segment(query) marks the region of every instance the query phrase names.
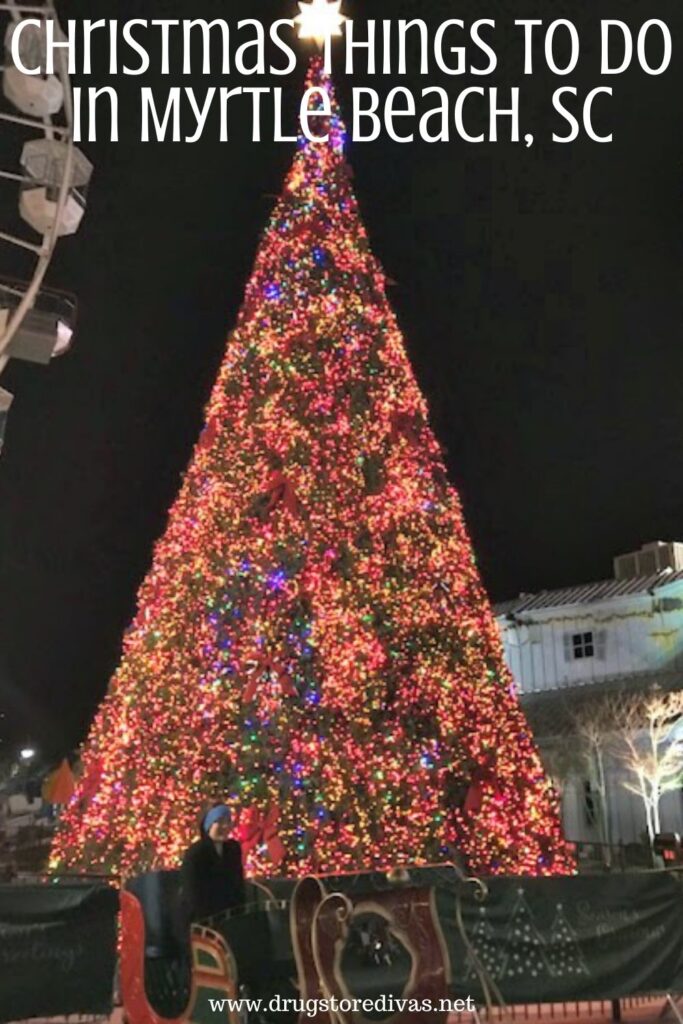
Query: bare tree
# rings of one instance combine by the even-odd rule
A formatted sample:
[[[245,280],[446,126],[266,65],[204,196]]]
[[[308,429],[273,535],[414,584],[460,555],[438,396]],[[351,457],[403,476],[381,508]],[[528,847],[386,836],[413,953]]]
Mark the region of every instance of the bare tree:
[[[559,798],[563,798],[567,784],[575,774],[576,768],[576,761],[575,752],[572,744],[566,742],[565,736],[561,735],[543,743],[538,747],[546,774]]]
[[[683,785],[683,725],[678,736],[676,726],[683,717],[683,691],[667,693],[655,688],[644,692],[614,691],[567,704],[560,711],[556,706],[537,711],[530,717],[539,740],[545,768],[560,797],[572,778],[589,779],[600,839],[609,848],[613,839],[608,802],[608,764],[621,769],[621,786],[641,799],[644,809],[648,836],[652,840],[661,829],[660,807],[663,795]]]
[[[610,732],[616,711],[616,704],[611,698],[601,697],[575,704],[567,702],[563,706],[536,710],[531,721],[539,741],[541,755],[546,772],[561,799],[571,779],[589,780],[595,799],[595,809],[600,841],[608,846],[612,840],[607,799],[606,757],[611,741]]]
[[[577,749],[576,742],[568,736],[567,718],[562,709],[552,704],[532,708],[527,713],[528,720],[534,734],[545,771],[561,803],[568,784],[578,771]]]
[[[648,836],[651,842],[661,829],[660,808],[661,800],[665,793],[680,788],[683,781],[683,738],[676,735],[675,727],[683,714],[683,692],[663,693],[656,689],[649,692],[625,699],[621,708],[615,755],[628,775],[622,784],[626,790],[640,797],[644,806]]]
[[[570,717],[572,728],[567,741],[576,744],[576,753],[597,797],[597,821],[601,841],[608,847],[612,841],[611,824],[609,811],[606,766],[606,759],[613,743],[613,732],[615,725],[621,720],[621,705],[617,695],[605,695],[583,703],[572,711]]]

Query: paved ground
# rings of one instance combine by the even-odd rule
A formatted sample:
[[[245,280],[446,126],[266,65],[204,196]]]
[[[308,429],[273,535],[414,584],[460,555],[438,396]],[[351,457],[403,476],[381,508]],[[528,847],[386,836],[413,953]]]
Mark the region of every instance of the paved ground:
[[[512,1007],[504,1010],[495,1009],[489,1017],[484,1010],[477,1015],[469,1013],[453,1016],[447,1024],[519,1024],[554,1024],[613,1024],[613,1005],[609,1002],[596,1003],[581,1003],[551,1004],[539,1006]],[[662,996],[655,999],[638,999],[624,1000],[621,1005],[621,1024],[672,1024],[683,1024],[683,1010],[679,1010],[681,1017],[677,1018]],[[47,1021],[41,1019],[28,1022],[15,1022],[15,1024],[123,1024],[122,1013],[118,1009],[110,1018],[92,1017],[78,1017],[58,1018]]]
[[[533,1024],[538,1021],[542,1024],[551,1024],[555,1022],[566,1024],[611,1024],[615,1020],[612,1002],[597,1002],[595,1003],[572,1003],[539,1005],[507,1008],[503,1010],[494,1009],[489,1018],[486,1012],[480,1012],[478,1022],[476,1016],[470,1013],[453,1016],[448,1024],[479,1024],[490,1020],[491,1024]],[[621,1021],[625,1024],[653,1024],[658,1021],[667,1022],[671,1024],[683,1024],[683,1016],[677,1019],[671,1007],[663,997],[622,1000],[620,1005]]]

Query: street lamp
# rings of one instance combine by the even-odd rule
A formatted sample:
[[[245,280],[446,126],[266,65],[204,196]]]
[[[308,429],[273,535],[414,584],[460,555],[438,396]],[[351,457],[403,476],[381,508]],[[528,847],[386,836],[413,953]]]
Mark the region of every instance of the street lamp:
[[[36,755],[36,750],[32,747],[28,746],[20,749],[20,758],[23,762],[28,764],[34,759]]]

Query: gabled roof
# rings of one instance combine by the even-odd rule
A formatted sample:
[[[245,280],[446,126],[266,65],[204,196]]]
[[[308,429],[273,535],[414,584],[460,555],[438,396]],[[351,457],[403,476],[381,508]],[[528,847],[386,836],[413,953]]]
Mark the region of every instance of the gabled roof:
[[[553,590],[542,591],[536,594],[522,594],[517,598],[495,605],[494,611],[497,616],[502,616],[536,610],[575,605],[591,604],[631,595],[646,594],[669,586],[673,583],[683,582],[683,571],[675,572],[665,571],[651,576],[620,580],[609,580]]]

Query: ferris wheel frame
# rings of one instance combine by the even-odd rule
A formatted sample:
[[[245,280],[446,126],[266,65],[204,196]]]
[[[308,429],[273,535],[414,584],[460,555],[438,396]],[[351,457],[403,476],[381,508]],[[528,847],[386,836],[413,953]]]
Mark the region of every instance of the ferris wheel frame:
[[[54,58],[55,70],[63,88],[63,104],[60,114],[64,123],[58,125],[51,114],[40,119],[0,110],[0,124],[12,124],[33,130],[50,140],[59,139],[66,147],[61,181],[58,190],[53,220],[40,243],[0,230],[0,241],[34,254],[36,260],[32,277],[20,294],[20,302],[10,313],[7,323],[0,333],[0,374],[10,359],[9,348],[26,315],[30,312],[40,291],[60,236],[59,228],[69,195],[74,159],[73,120],[73,99],[66,55],[62,48],[57,48]],[[57,33],[63,38],[63,34],[54,5],[51,0],[22,3],[15,0],[0,0],[0,14],[9,15],[10,20],[18,23],[26,17],[39,18],[44,22],[53,21]],[[18,185],[34,183],[24,174],[0,169],[0,180],[16,181]]]

